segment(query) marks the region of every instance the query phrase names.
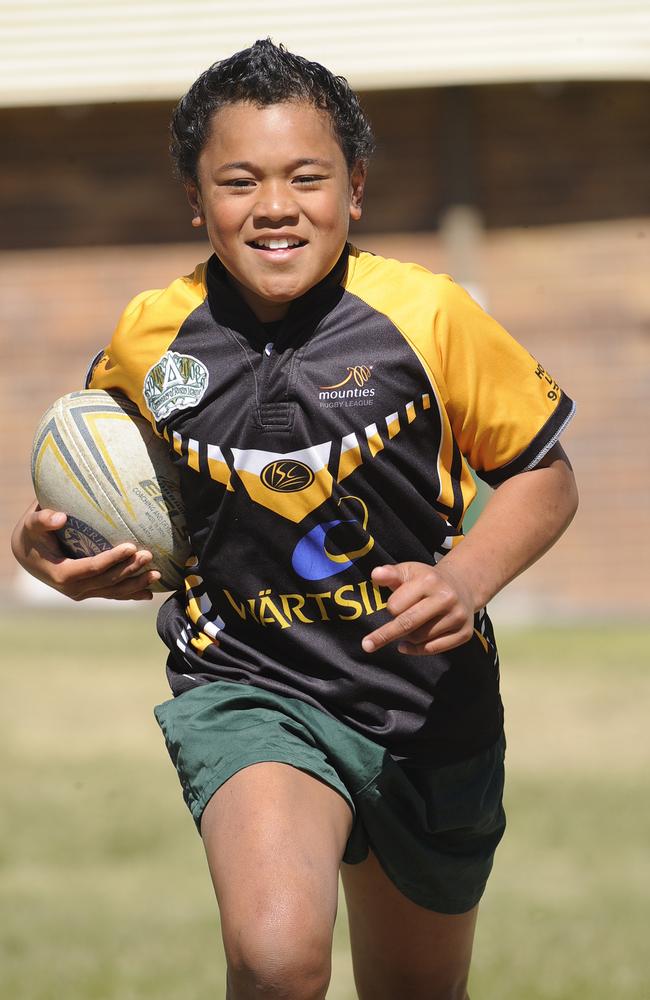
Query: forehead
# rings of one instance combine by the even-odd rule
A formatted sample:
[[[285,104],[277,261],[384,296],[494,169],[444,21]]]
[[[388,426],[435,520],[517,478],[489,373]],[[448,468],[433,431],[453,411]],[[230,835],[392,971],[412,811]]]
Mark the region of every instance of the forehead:
[[[323,158],[340,162],[344,157],[328,112],[318,109],[308,102],[284,102],[261,107],[248,102],[236,102],[225,106],[213,113],[209,135],[200,155],[213,161],[230,162],[241,160],[269,159],[284,155],[296,158]]]

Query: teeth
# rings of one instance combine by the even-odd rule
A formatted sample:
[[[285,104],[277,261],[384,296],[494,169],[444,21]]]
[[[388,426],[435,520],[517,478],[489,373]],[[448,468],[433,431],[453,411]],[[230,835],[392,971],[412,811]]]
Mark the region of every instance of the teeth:
[[[300,244],[300,240],[296,238],[282,238],[280,239],[272,239],[258,240],[254,241],[256,246],[264,247],[271,250],[286,249],[290,247],[295,247]]]

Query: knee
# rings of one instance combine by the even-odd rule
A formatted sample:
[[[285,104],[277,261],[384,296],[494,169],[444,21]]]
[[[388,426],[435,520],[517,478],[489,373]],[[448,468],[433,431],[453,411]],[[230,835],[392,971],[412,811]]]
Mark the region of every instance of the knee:
[[[224,936],[227,962],[229,994],[233,1000],[246,1000],[250,998],[276,998],[284,1000],[321,1000],[325,997],[331,974],[331,941],[327,935],[307,926],[304,922],[258,918],[247,928],[240,928],[236,935]]]

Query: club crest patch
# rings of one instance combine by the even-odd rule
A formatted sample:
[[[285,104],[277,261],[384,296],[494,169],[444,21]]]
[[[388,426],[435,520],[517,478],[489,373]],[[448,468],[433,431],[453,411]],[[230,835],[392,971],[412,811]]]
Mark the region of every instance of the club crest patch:
[[[143,395],[147,406],[157,420],[163,419],[176,410],[193,407],[201,400],[207,388],[209,377],[208,370],[202,362],[190,355],[183,355],[173,351],[167,351],[149,370],[144,378]]]

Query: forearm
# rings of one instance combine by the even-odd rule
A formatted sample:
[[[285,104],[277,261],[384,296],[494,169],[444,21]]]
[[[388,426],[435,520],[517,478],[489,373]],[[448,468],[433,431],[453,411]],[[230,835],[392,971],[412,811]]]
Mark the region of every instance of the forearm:
[[[476,610],[483,606],[513,579],[540,558],[562,534],[571,521],[577,508],[578,494],[571,466],[562,448],[557,444],[535,469],[517,475],[498,486],[468,535],[437,565],[441,572],[460,578],[472,593]]]

